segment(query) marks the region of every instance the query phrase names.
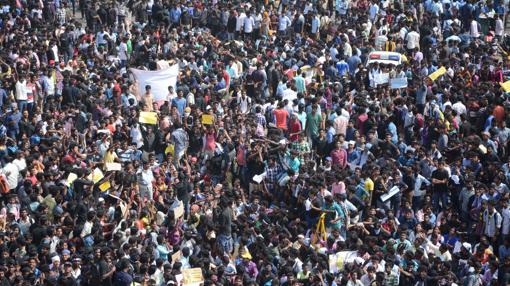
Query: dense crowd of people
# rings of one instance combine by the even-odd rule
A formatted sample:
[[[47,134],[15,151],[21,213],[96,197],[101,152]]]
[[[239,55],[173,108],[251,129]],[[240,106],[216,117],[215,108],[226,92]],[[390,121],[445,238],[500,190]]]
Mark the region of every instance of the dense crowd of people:
[[[510,132],[508,112],[510,100],[508,41],[504,33],[509,1],[439,0],[414,1],[392,0],[295,0],[265,1],[179,0],[103,1],[89,0],[0,0],[0,285],[208,285],[346,285],[350,286],[443,285],[510,285]],[[142,85],[130,70],[161,70],[165,66],[178,65],[177,83],[163,86]]]

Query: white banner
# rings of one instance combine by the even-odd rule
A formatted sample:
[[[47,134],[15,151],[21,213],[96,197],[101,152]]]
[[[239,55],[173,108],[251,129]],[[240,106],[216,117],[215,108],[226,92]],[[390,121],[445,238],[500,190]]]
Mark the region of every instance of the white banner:
[[[376,85],[380,85],[389,83],[390,77],[389,78],[389,73],[379,73],[374,75],[374,82]]]
[[[340,251],[342,252],[338,252],[335,254],[330,254],[329,257],[329,272],[335,274],[343,270],[346,263],[350,263],[354,262],[354,259],[357,258],[357,251]]]
[[[166,69],[154,71],[148,71],[131,68],[130,70],[138,83],[139,92],[142,96],[145,91],[145,86],[150,84],[153,97],[155,102],[162,101],[166,99],[168,94],[168,87],[172,86],[176,89],[177,78],[179,73],[179,68],[178,63]]]
[[[400,192],[400,190],[397,186],[393,186],[388,192],[389,193],[382,194],[380,198],[381,198],[382,202],[385,202],[395,195]]]
[[[390,79],[390,83],[391,89],[395,89],[406,88],[408,85],[408,81],[406,77],[401,77],[403,78],[396,78]]]

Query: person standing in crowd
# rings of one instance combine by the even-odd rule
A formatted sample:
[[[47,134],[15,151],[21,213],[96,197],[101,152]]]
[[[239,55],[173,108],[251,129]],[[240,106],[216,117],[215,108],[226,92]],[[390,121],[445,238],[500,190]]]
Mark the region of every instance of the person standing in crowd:
[[[147,1],[81,1],[75,15],[74,1],[50,1],[4,1],[0,3],[0,285],[8,285],[286,285],[484,285],[507,285],[510,280],[510,230],[509,87],[510,47],[506,27],[508,4],[504,1],[288,1]]]

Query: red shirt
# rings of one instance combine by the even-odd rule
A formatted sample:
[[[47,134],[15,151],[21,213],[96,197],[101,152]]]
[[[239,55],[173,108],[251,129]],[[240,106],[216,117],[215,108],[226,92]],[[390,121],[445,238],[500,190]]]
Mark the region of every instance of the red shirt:
[[[273,112],[274,115],[276,120],[276,124],[277,128],[284,129],[282,130],[287,130],[287,118],[289,115],[289,113],[284,109],[277,109],[273,110]]]
[[[296,119],[295,120],[291,120],[291,121],[289,124],[289,132],[292,133],[296,133],[302,131],[301,123],[300,120]],[[300,137],[300,135],[299,134],[295,134],[290,136],[290,141],[293,142],[299,141]]]

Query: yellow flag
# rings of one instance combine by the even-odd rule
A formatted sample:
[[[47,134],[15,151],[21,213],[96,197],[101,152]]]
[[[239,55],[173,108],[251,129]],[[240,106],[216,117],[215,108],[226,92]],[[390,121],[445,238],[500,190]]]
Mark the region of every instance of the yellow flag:
[[[165,154],[166,156],[169,152],[173,157],[174,153],[174,146],[173,144],[169,144],[166,148],[165,150]]]
[[[501,86],[505,92],[510,92],[510,80],[503,83],[500,83]]]
[[[434,81],[441,76],[446,73],[446,68],[444,67],[442,67],[440,68],[428,76],[432,81]]]
[[[153,112],[140,112],[139,121],[141,123],[155,125],[157,124],[157,113]]]

